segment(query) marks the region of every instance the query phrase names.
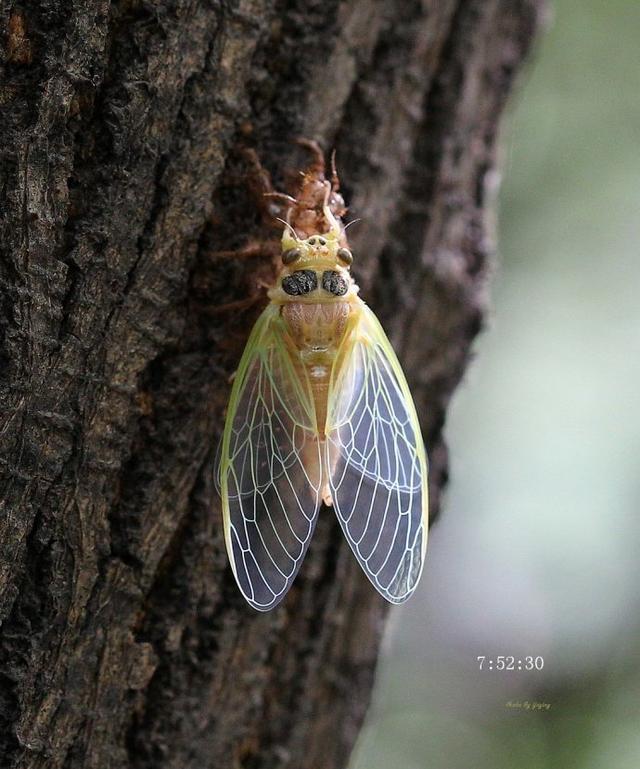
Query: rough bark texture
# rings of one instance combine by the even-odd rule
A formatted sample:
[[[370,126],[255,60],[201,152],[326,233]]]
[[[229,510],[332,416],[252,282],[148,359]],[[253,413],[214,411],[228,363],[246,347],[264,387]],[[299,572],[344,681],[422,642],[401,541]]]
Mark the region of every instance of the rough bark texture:
[[[155,0],[9,0],[2,5],[0,349],[1,522],[0,528],[0,766],[23,769],[179,769],[291,767],[313,769],[344,768],[365,712],[386,608],[360,572],[330,513],[321,517],[307,561],[285,604],[272,614],[258,615],[243,604],[227,565],[211,469],[232,373],[257,310],[211,313],[211,309],[254,293],[269,266],[259,261],[217,262],[211,254],[260,234],[261,220],[243,185],[241,146],[254,146],[277,182],[304,157],[291,139],[305,135],[336,149],[346,199],[364,222],[351,230],[357,279],[400,352],[419,408],[431,459],[432,498],[437,504],[448,468],[442,433],[447,403],[463,373],[472,340],[482,325],[489,251],[487,207],[493,196],[496,134],[501,110],[539,21],[539,0]]]

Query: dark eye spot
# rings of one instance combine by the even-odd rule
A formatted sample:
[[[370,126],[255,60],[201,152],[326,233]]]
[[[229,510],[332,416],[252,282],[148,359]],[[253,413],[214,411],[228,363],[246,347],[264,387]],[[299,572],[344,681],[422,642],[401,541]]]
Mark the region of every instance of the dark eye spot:
[[[326,245],[327,241],[324,238],[320,237],[318,239],[318,243],[323,246]]]
[[[348,288],[348,284],[345,278],[335,271],[324,271],[322,278],[322,286],[324,290],[336,296],[342,296],[347,293]]]
[[[317,274],[312,270],[299,270],[282,279],[282,289],[289,295],[296,296],[310,293],[317,288]]]
[[[315,245],[315,238],[310,238],[308,241],[309,244],[311,245]]]
[[[285,265],[289,265],[295,261],[300,257],[301,253],[299,249],[293,248],[294,249],[289,249],[282,254],[282,261]]]
[[[349,265],[353,262],[353,258],[352,254],[349,249],[341,248],[337,250],[337,255],[340,260]]]

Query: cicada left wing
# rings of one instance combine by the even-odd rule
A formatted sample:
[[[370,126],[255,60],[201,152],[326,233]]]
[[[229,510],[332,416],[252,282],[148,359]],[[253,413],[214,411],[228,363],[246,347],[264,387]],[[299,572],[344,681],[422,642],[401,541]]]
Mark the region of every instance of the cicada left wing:
[[[277,307],[270,305],[259,318],[247,344],[233,385],[222,444],[219,472],[226,545],[233,571],[241,591],[251,606],[260,611],[270,610],[280,602],[290,587],[303,559],[314,528],[321,501],[321,457],[313,401],[305,371],[297,370],[286,344],[286,336]]]
[[[325,448],[331,495],[336,514],[354,554],[373,585],[391,603],[401,603],[408,599],[416,587],[423,567],[428,525],[427,464],[423,441],[413,401],[399,362],[379,322],[371,310],[362,303],[355,315],[356,319],[339,350],[330,388]]]

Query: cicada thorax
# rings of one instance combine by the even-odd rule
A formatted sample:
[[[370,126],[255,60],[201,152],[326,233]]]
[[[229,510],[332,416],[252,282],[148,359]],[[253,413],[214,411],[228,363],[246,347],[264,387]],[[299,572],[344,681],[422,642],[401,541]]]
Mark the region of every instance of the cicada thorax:
[[[314,303],[291,302],[282,306],[281,312],[294,345],[300,369],[299,373],[308,378],[313,396],[316,414],[318,434],[320,438],[324,438],[327,415],[327,405],[331,375],[339,348],[344,336],[353,307],[349,302],[335,301],[333,302]]]
[[[326,211],[327,218],[333,227],[328,232],[303,239],[292,229],[283,236],[282,270],[275,286],[270,292],[271,301],[279,305],[281,316],[287,329],[299,374],[309,384],[313,396],[319,437],[324,438],[328,407],[329,385],[337,356],[356,303],[358,290],[349,273],[351,254],[341,243],[345,241],[343,231],[330,212]]]

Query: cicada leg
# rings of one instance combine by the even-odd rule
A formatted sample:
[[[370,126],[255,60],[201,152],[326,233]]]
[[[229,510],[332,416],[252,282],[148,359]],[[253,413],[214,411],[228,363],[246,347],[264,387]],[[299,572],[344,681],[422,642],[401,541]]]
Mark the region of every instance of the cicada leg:
[[[270,249],[265,248],[265,243],[260,241],[255,241],[246,244],[240,248],[214,251],[209,252],[209,257],[214,260],[222,259],[227,260],[240,260],[252,258],[257,258],[263,256],[272,256],[272,253],[269,253]]]
[[[296,138],[296,143],[310,152],[313,158],[313,163],[307,168],[307,173],[320,174],[324,175],[326,167],[324,153],[317,141],[303,137]]]
[[[263,295],[256,294],[247,298],[233,301],[212,307],[208,307],[206,310],[207,314],[214,316],[234,312],[241,312],[251,308],[263,300]]]
[[[279,264],[280,247],[277,241],[262,241],[254,240],[237,249],[215,250],[208,251],[204,253],[207,270],[200,273],[200,278],[197,288],[202,304],[202,310],[206,315],[215,316],[231,313],[241,313],[265,301],[265,290],[273,284],[273,276]],[[245,294],[244,298],[213,306],[206,299],[209,293],[211,284],[214,280],[214,274],[219,269],[215,262],[256,259],[255,264],[249,269],[243,270],[242,274]]]
[[[243,156],[247,162],[249,170],[247,177],[247,185],[257,207],[260,211],[264,223],[271,228],[280,228],[279,219],[285,218],[289,209],[298,202],[294,197],[278,191],[274,188],[271,177],[268,171],[262,164],[255,150],[251,148],[246,147],[241,150]]]
[[[307,173],[321,174],[324,176],[326,172],[326,166],[324,153],[317,141],[302,137],[295,140],[298,145],[303,147],[309,151],[313,157],[313,161],[307,170]],[[340,188],[340,183],[335,160],[337,150],[333,149],[330,157],[331,181],[331,193],[337,193]]]

